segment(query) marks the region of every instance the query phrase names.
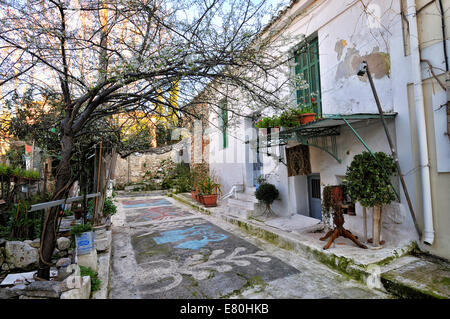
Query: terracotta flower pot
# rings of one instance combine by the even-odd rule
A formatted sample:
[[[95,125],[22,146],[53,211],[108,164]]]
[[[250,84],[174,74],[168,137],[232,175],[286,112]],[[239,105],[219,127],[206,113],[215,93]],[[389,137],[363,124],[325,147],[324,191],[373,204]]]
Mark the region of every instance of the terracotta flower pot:
[[[217,195],[203,195],[202,197],[203,201],[202,204],[207,207],[213,207],[217,206]]]
[[[311,122],[315,121],[316,113],[303,113],[305,114],[301,114],[297,117],[299,118],[300,125],[305,125]]]

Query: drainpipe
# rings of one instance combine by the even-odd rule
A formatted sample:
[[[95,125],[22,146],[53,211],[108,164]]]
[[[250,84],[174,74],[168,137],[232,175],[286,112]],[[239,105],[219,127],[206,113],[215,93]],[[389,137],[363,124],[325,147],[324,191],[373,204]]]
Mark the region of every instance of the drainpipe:
[[[428,154],[427,134],[426,130],[425,111],[424,99],[422,83],[420,49],[416,12],[417,10],[415,0],[407,0],[408,8],[408,14],[411,49],[411,68],[414,81],[414,89],[417,127],[418,131],[418,142],[420,158],[420,168],[422,183],[422,194],[424,217],[424,225],[423,240],[424,244],[432,246],[434,239],[433,214],[432,205],[430,175],[430,168]]]

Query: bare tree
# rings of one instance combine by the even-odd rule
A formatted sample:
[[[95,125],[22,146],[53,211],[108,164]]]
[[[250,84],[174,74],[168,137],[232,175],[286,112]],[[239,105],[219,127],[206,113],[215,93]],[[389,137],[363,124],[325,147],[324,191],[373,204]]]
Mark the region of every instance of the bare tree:
[[[50,105],[60,111],[60,128],[61,158],[57,170],[54,200],[64,198],[72,181],[71,159],[78,139],[88,132],[91,124],[102,118],[119,113],[137,111],[151,114],[157,112],[155,105],[164,105],[178,115],[207,84],[215,90],[227,87],[221,94],[238,89],[256,103],[275,106],[279,101],[276,94],[279,88],[270,88],[260,83],[272,75],[271,71],[284,63],[283,57],[274,53],[277,48],[270,48],[270,37],[264,38],[258,36],[263,28],[262,17],[273,12],[264,0],[181,0],[173,1],[151,0],[30,0],[26,1],[0,0],[0,85],[5,99],[14,94],[20,95],[26,90],[33,93],[36,100],[40,100],[42,96],[50,97],[58,105]],[[57,210],[51,210],[46,217],[41,237],[41,250],[38,277],[49,280],[50,259],[55,246]],[[178,104],[172,103],[169,95],[175,84],[180,87]]]

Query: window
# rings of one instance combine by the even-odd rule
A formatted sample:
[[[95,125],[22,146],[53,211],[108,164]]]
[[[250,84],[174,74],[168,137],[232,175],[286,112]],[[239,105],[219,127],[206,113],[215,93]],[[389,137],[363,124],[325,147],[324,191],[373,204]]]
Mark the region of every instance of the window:
[[[222,133],[222,145],[224,149],[228,147],[228,138],[227,134],[228,124],[228,114],[227,103],[225,99],[221,101],[220,105],[221,113],[220,122],[220,126]]]
[[[318,37],[316,37],[299,47],[295,54],[295,76],[301,74],[303,79],[309,84],[308,88],[297,90],[297,103],[308,106],[312,106],[312,97],[317,104],[314,106],[315,112],[319,117],[321,114],[321,95],[320,78],[319,55]]]

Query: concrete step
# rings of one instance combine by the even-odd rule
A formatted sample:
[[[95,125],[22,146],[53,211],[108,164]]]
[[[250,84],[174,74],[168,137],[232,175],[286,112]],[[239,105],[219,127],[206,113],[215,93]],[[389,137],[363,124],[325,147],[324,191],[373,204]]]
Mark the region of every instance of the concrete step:
[[[417,257],[405,256],[396,260],[389,265],[391,269],[381,274],[381,281],[387,291],[402,298],[411,299],[437,298],[442,299],[450,299],[450,263],[427,255]]]
[[[255,203],[253,202],[246,201],[230,198],[229,198],[227,202],[227,205],[231,208],[244,209],[249,210],[253,210],[255,205]]]
[[[258,203],[259,202],[256,198],[254,194],[242,193],[237,193],[236,196],[237,197],[236,199],[238,200],[250,202],[254,203]]]
[[[254,195],[254,194],[256,191],[256,187],[247,187],[249,186],[245,187],[245,191],[244,192],[245,194],[249,194]]]
[[[226,211],[226,215],[232,216],[240,218],[247,219],[249,215],[250,217],[251,215],[251,211],[245,209],[233,207],[228,207]]]

